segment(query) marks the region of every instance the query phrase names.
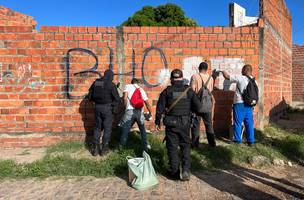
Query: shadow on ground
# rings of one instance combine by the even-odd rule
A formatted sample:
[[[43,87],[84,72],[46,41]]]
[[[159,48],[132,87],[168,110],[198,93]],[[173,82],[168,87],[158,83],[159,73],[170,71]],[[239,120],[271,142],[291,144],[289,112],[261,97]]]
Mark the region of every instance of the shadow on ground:
[[[228,170],[218,170],[214,173],[194,171],[194,175],[218,190],[230,193],[242,199],[279,199],[279,198],[268,193],[267,190],[262,190],[251,184],[248,182],[255,182],[255,184],[262,184],[268,186],[288,195],[298,199],[304,198],[303,194],[302,194],[294,190],[304,190],[304,187],[290,182],[284,179],[275,178],[269,175],[259,171],[242,167],[234,164],[232,161],[232,152],[228,149],[224,147],[219,146],[212,150],[206,145],[204,150],[201,150],[197,153],[205,155],[207,159],[211,162],[211,165],[216,166],[228,167]],[[192,157],[192,163],[198,167],[201,160],[198,160],[194,157]],[[214,151],[214,154],[209,154],[211,153],[207,151]],[[221,155],[220,158],[216,156]]]

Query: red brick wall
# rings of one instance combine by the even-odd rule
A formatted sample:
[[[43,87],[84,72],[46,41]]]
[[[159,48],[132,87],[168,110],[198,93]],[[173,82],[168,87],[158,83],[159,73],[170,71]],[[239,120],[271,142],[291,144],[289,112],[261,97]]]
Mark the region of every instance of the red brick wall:
[[[33,18],[33,17],[25,15],[21,13],[16,12],[2,6],[0,6],[0,26],[25,26],[23,25],[30,26],[34,26],[36,25],[36,21]]]
[[[264,79],[263,103],[264,107],[263,110],[266,122],[266,123],[270,120],[274,119],[286,108],[287,104],[291,102],[292,98],[292,51],[291,28],[291,17],[284,0],[269,0],[263,1],[262,12],[262,17],[264,20],[264,36],[262,41],[263,43],[263,57],[261,73],[263,74]]]
[[[293,101],[304,101],[304,46],[294,45],[293,48],[292,64],[293,66],[292,73],[293,77],[292,84],[293,98],[292,96]]]
[[[74,132],[82,133],[93,125],[93,114],[89,111],[91,105],[85,103],[82,98],[97,75],[92,73],[82,75],[74,75],[75,73],[92,68],[96,62],[93,56],[83,52],[72,51],[69,58],[70,64],[67,71],[67,53],[70,48],[84,48],[89,50],[97,56],[99,62],[97,71],[101,72],[108,68],[112,62],[114,72],[118,73],[124,68],[123,73],[132,72],[135,63],[135,76],[142,79],[142,64],[145,50],[153,46],[160,49],[166,59],[167,69],[182,68],[185,58],[196,56],[209,61],[213,58],[239,58],[244,59],[244,63],[250,63],[254,66],[258,66],[258,27],[233,28],[211,27],[188,28],[164,27],[124,27],[121,33],[123,45],[117,43],[117,29],[109,27],[41,27],[40,33],[35,33],[28,27],[22,27],[2,26],[0,37],[3,42],[0,50],[1,74],[0,100],[1,108],[1,122],[0,132],[5,133],[51,133]],[[165,67],[159,51],[152,50],[145,56],[144,71],[144,76],[147,82],[144,87],[148,94],[152,105],[154,105],[163,86],[150,87],[145,87],[149,84],[157,84],[159,77],[159,70]],[[215,117],[218,131],[227,130],[231,121],[230,111],[233,93],[221,91],[216,91],[217,105]],[[117,77],[121,82],[128,83],[132,76],[121,75]],[[67,83],[69,79],[69,86],[67,91]],[[221,115],[224,110],[227,114]],[[85,106],[88,111],[84,112]],[[254,72],[257,74],[257,67]]]
[[[261,94],[264,98],[255,110],[255,116],[256,122],[268,116],[281,101],[282,97],[287,101],[291,100],[291,55],[289,48],[288,32],[282,32],[282,37],[265,16],[265,28],[256,26],[236,28],[226,27],[125,27],[121,28],[105,27],[78,27],[44,26],[37,33],[30,24],[14,26],[7,24],[0,25],[0,139],[0,147],[33,146],[41,146],[51,144],[60,140],[66,140],[83,138],[86,132],[91,130],[93,122],[92,106],[83,99],[90,85],[98,74],[111,67],[117,75],[115,81],[120,81],[123,85],[130,82],[132,77],[144,78],[145,82],[143,86],[147,92],[154,111],[156,101],[160,92],[165,86],[165,79],[166,69],[171,70],[175,68],[179,68],[190,74],[194,72],[199,62],[207,60],[210,66],[209,71],[213,69],[225,69],[234,74],[239,73],[243,64],[251,64],[254,69],[253,73],[261,87]],[[214,91],[216,102],[214,123],[216,132],[222,135],[227,135],[229,127],[232,122],[231,110],[233,95],[232,91],[223,91],[221,79],[216,79],[216,86],[220,88]],[[87,73],[78,73],[87,70],[91,71]],[[70,50],[74,48],[83,48],[75,50]]]

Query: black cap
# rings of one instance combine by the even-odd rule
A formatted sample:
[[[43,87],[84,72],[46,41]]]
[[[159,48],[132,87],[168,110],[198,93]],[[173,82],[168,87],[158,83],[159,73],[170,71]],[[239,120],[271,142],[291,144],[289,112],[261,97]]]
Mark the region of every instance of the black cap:
[[[174,69],[171,73],[170,79],[171,77],[171,79],[178,78],[182,78],[183,76],[183,72],[179,69]]]

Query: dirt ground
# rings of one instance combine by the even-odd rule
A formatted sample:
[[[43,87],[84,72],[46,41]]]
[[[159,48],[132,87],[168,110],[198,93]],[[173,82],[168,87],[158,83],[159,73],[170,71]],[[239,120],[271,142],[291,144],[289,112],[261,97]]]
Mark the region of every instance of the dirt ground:
[[[38,179],[34,178],[30,179],[16,180],[9,179],[0,181],[0,199],[21,199],[25,200],[30,199],[117,199],[206,199],[298,199],[304,199],[304,168],[299,166],[289,167],[285,166],[261,170],[245,169],[238,169],[226,171],[212,172],[204,172],[192,174],[190,182],[173,181],[158,175],[159,183],[156,187],[143,191],[138,191],[128,186],[127,177],[98,178],[90,177],[73,177]]]

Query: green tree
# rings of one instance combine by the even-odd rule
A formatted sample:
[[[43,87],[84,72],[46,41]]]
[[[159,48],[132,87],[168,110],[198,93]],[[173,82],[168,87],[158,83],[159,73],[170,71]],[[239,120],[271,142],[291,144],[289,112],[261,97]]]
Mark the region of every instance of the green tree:
[[[123,26],[198,26],[196,22],[192,19],[186,16],[185,15],[184,11],[178,6],[177,5],[168,3],[168,4],[157,6],[159,7],[145,6],[140,10],[136,12],[133,16],[129,17],[126,21],[121,24]]]

